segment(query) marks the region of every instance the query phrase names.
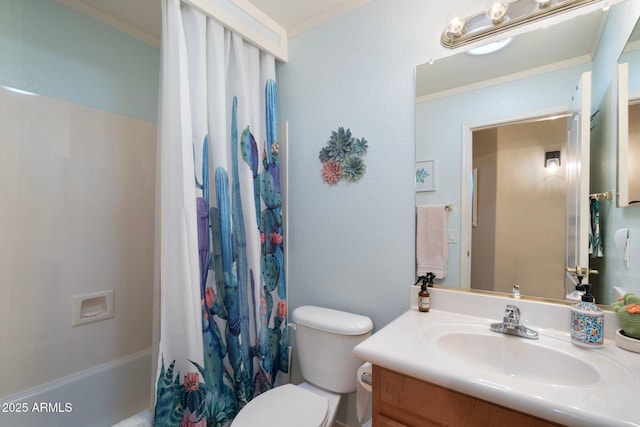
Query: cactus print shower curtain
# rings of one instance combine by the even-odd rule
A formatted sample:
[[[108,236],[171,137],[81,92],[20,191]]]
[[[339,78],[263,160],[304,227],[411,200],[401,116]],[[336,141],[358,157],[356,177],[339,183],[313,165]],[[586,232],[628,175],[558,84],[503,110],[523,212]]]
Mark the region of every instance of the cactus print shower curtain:
[[[175,0],[163,0],[163,42],[158,185],[159,234],[160,334],[155,400],[155,426],[225,426],[232,421],[236,413],[254,397],[286,379],[288,365],[286,323],[287,314],[277,128],[275,59],[246,42],[200,12]]]

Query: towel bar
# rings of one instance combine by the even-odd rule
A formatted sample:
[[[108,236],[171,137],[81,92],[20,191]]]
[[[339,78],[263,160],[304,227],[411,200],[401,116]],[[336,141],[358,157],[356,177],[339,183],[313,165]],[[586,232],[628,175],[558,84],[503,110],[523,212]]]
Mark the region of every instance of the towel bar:
[[[602,193],[598,193],[590,194],[589,198],[591,199],[602,200],[613,201],[613,198],[614,194],[613,190],[612,190]]]

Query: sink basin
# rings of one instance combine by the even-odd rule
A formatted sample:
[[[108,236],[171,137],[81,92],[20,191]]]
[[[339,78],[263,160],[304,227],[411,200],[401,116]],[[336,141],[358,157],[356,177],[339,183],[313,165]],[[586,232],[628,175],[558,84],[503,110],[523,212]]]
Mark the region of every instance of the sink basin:
[[[423,339],[435,342],[437,346],[449,356],[471,366],[509,376],[550,385],[569,386],[583,386],[597,383],[601,378],[598,370],[575,354],[576,350],[570,343],[551,338],[545,338],[553,341],[553,346],[545,345],[545,340],[535,341],[519,337],[489,331],[489,325],[473,324],[438,324],[422,331]]]
[[[526,325],[539,332],[539,338],[535,340],[493,332],[489,328],[499,317],[486,316],[485,313],[503,313],[505,305],[513,302],[512,298],[506,298],[465,293],[433,288],[433,294],[439,297],[437,306],[425,314],[413,307],[355,347],[354,354],[357,358],[421,381],[425,382],[563,425],[586,427],[640,427],[638,404],[640,400],[640,358],[638,354],[618,348],[607,336],[603,348],[587,349],[572,344],[568,332],[569,306],[533,301],[520,301]],[[449,306],[464,312],[448,311]],[[609,318],[614,313],[604,313]]]

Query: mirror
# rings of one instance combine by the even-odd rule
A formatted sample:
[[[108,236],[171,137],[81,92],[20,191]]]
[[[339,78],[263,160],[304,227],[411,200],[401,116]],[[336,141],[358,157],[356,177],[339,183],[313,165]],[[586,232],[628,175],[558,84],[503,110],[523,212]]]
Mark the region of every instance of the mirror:
[[[628,41],[623,52],[618,61],[618,187],[618,207],[625,207],[640,205],[640,165],[637,161],[640,156],[640,48],[640,25],[637,24]]]
[[[478,193],[476,223],[472,226],[471,245],[470,288],[510,293],[516,283],[522,293],[531,295],[535,289],[535,296],[556,299],[564,299],[564,276],[556,273],[563,270],[565,259],[565,245],[552,245],[548,243],[566,235],[566,218],[567,182],[565,178],[568,161],[567,154],[567,116],[548,116],[495,126],[472,131],[472,166],[476,176],[474,193]],[[550,161],[548,167],[545,161],[546,152],[550,157],[557,155],[557,164]]]
[[[486,56],[473,56],[462,52],[418,66],[416,70],[416,163],[433,160],[435,191],[416,192],[416,205],[435,204],[454,205],[447,215],[448,261],[447,276],[435,282],[444,286],[461,287],[470,271],[464,271],[464,259],[483,249],[471,250],[471,230],[462,229],[463,218],[471,218],[473,212],[471,200],[471,177],[461,176],[461,163],[470,162],[471,152],[461,140],[473,129],[481,129],[526,118],[536,118],[567,113],[577,83],[584,72],[591,70],[594,50],[597,46],[607,18],[612,13],[594,8],[565,18],[559,23],[519,34],[502,50]],[[510,266],[517,270],[528,270],[529,277],[544,268],[537,265],[540,260],[530,257]],[[565,236],[557,233],[555,237],[548,239],[547,245],[565,246]],[[549,297],[539,293],[540,286],[531,285],[522,295],[537,297]],[[516,240],[521,237],[517,230],[511,229],[509,238]],[[566,290],[559,289],[552,298],[562,297]],[[480,219],[483,213],[480,203],[475,217]],[[545,209],[545,200],[537,200],[539,209]],[[518,282],[509,281],[503,292]],[[533,207],[527,215],[537,216]],[[553,274],[563,277],[564,271],[560,270]],[[527,194],[527,188],[521,188],[522,194]],[[613,301],[598,300],[607,305]],[[542,167],[544,161],[541,157],[538,164]],[[482,173],[476,179],[482,181]]]

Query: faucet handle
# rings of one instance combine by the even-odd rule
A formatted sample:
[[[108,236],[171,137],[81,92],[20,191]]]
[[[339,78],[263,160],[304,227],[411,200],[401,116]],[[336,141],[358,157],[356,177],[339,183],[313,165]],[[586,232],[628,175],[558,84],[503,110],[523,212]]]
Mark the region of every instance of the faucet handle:
[[[520,310],[516,305],[508,304],[506,306],[502,323],[493,323],[490,325],[490,329],[495,332],[504,333],[518,336],[531,339],[538,339],[539,333],[521,324],[520,321],[521,317]]]
[[[506,326],[511,327],[515,327],[520,326],[520,321],[521,315],[520,310],[517,306],[512,304],[508,304],[505,308],[505,314],[504,312],[503,322]]]

